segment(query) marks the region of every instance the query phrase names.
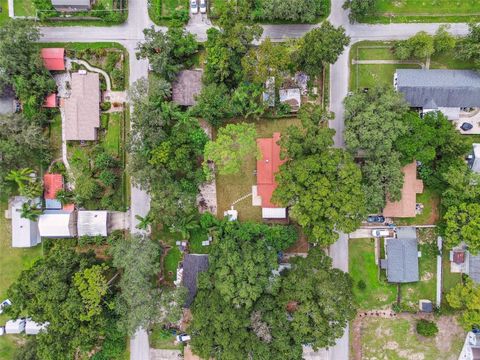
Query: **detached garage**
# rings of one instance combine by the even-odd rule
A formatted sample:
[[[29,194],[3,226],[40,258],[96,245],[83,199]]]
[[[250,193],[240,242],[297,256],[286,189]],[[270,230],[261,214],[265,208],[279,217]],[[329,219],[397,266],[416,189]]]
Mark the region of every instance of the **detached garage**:
[[[108,236],[108,211],[78,211],[77,228],[78,226],[78,236]]]

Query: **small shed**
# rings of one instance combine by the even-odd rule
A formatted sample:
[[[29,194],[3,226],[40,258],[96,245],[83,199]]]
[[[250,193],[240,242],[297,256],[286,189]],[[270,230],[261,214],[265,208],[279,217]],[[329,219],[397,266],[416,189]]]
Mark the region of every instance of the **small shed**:
[[[41,48],[41,55],[44,65],[48,71],[65,71],[65,48]]]
[[[14,196],[11,202],[12,234],[12,247],[17,248],[24,248],[36,246],[37,244],[41,243],[41,239],[37,221],[34,221],[27,219],[21,217],[22,205],[30,201],[25,197],[21,196]]]
[[[188,292],[184,307],[189,309],[193,302],[196,295],[197,289],[197,281],[199,273],[204,272],[208,270],[208,255],[200,254],[186,254],[183,261],[183,282],[184,286],[188,289]]]
[[[399,227],[397,230],[397,238],[389,238],[385,239],[385,250],[387,259],[387,281],[393,283],[406,283],[419,281],[418,252],[418,244],[415,227]]]
[[[192,106],[196,104],[196,96],[199,95],[202,89],[202,82],[203,70],[184,70],[180,71],[172,85],[172,100],[177,104],[183,106]]]
[[[25,319],[17,319],[15,320],[8,320],[6,323],[5,328],[5,332],[8,334],[19,334],[25,331],[25,323],[26,323]]]
[[[419,302],[419,308],[421,312],[424,312],[429,313],[433,312],[433,303],[429,300],[421,299]]]
[[[40,236],[44,237],[55,238],[68,238],[77,236],[76,221],[76,212],[68,212],[52,210],[46,210],[39,218],[38,224],[39,226]]]
[[[107,236],[108,224],[108,211],[78,211],[77,226],[78,232],[78,236]]]

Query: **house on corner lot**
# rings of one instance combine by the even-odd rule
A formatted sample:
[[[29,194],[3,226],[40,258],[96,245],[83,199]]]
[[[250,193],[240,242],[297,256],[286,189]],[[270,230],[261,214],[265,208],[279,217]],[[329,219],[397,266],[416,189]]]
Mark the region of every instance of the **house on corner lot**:
[[[78,211],[77,222],[77,228],[78,236],[108,236],[108,211]]]
[[[69,98],[65,99],[64,103],[65,119],[65,140],[88,141],[93,141],[98,139],[98,129],[100,126],[100,100],[101,102],[99,75],[100,74],[80,71],[72,74],[71,89],[71,94]]]
[[[415,217],[417,208],[416,195],[423,192],[423,181],[416,178],[416,163],[415,161],[403,167],[402,171],[404,174],[404,181],[401,193],[401,200],[393,202],[388,200],[383,211],[383,216],[387,217],[402,218]]]
[[[39,217],[38,224],[41,237],[54,238],[67,238],[76,237],[77,235],[76,212],[68,212],[52,210],[47,210]]]
[[[397,238],[389,238],[385,239],[385,250],[386,260],[382,262],[386,268],[387,280],[391,283],[407,283],[419,281],[418,250],[418,244],[415,227],[399,227],[397,230]]]
[[[273,138],[261,138],[257,139],[257,145],[262,156],[257,161],[257,185],[252,188],[252,199],[253,205],[261,205],[262,209],[262,217],[265,219],[287,219],[287,209],[276,205],[271,202],[272,195],[277,186],[275,178],[276,173],[279,171],[279,167],[286,161],[280,159],[280,147],[278,143],[280,139],[280,133],[273,133]]]
[[[435,69],[430,70],[422,69],[397,69],[394,78],[394,86],[396,90],[404,94],[406,100],[412,107],[421,109],[425,113],[431,111],[440,111],[451,120],[458,120],[460,117],[460,112],[462,108],[473,108],[480,107],[480,73],[470,70],[457,70]]]
[[[11,210],[12,230],[11,228],[12,236],[12,247],[17,248],[24,248],[36,246],[37,244],[41,243],[41,239],[37,221],[34,221],[27,219],[21,217],[22,205],[30,201],[25,197],[21,196],[15,196],[10,203]]]
[[[203,70],[184,70],[180,71],[172,85],[172,98],[173,102],[179,105],[184,106],[192,106],[196,104],[196,96],[199,95],[202,89],[202,82]]]
[[[65,71],[65,48],[41,48],[41,57],[43,61],[45,68],[50,71]]]
[[[189,309],[193,302],[197,292],[198,274],[204,272],[208,270],[208,255],[200,254],[186,254],[183,260],[183,276],[182,278],[183,284],[188,290],[188,292],[184,307]]]
[[[83,11],[90,10],[92,4],[91,0],[52,0],[52,4],[54,8],[58,11],[63,12],[68,12]]]

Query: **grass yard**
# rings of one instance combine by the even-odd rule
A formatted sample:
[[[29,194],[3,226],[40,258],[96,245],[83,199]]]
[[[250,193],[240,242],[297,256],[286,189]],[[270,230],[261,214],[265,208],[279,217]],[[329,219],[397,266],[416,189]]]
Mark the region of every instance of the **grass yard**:
[[[433,190],[429,188],[424,188],[424,192],[421,194],[417,194],[417,203],[423,204],[424,206],[422,213],[412,218],[397,218],[393,221],[398,225],[432,225],[437,223],[439,218],[439,209],[440,197],[438,193]]]
[[[30,0],[14,0],[14,15],[17,16],[36,16],[36,9],[32,1]]]
[[[176,280],[176,273],[178,266],[178,264],[182,257],[182,255],[178,247],[175,246],[170,249],[164,259],[164,265],[163,263],[165,274],[165,278],[166,280],[171,282],[175,280]]]
[[[378,280],[378,268],[375,263],[374,244],[374,239],[349,239],[349,271],[354,283],[354,294],[359,307],[363,310],[378,309],[388,307],[395,301],[396,295],[396,286],[387,283],[385,279]],[[362,279],[366,284],[365,290],[360,290],[357,284]]]
[[[418,64],[353,64],[351,60],[396,60],[393,48],[395,42],[369,41],[363,41],[352,46],[350,53],[350,89],[353,90],[366,88],[381,85],[393,86],[393,77],[396,69],[412,68],[417,69],[422,67]],[[452,69],[473,69],[473,63],[462,61],[455,59],[453,51],[444,54],[432,56],[430,68],[435,69],[443,68]],[[424,63],[426,59],[410,59],[411,62],[419,63],[420,62]]]
[[[62,156],[62,137],[61,118],[61,114],[56,114],[53,120],[50,124],[49,131],[49,135],[50,147],[53,152],[53,158],[56,159]]]
[[[442,257],[442,301],[441,305],[442,309],[452,310],[448,303],[445,296],[449,293],[450,290],[458,284],[462,283],[462,277],[461,273],[452,273],[450,270],[449,251],[444,249]]]
[[[121,158],[122,154],[122,135],[124,119],[124,112],[116,112],[107,114],[108,116],[107,131],[103,139],[102,144],[105,150],[117,158]]]
[[[0,0],[0,10],[1,8],[0,15],[0,25],[2,25],[6,22],[7,22],[9,18],[8,11],[8,0]]]
[[[211,245],[209,246],[202,246],[202,241],[204,241],[208,240],[208,234],[201,230],[199,230],[192,234],[190,239],[189,242],[189,253],[194,254],[208,254]]]
[[[17,279],[21,271],[30,267],[38,259],[42,257],[42,245],[31,248],[20,249],[11,247],[11,227],[10,220],[5,219],[4,212],[7,208],[7,203],[3,201],[0,204],[0,275],[0,301],[5,300],[8,287]],[[16,347],[16,343],[24,340],[22,336],[9,335],[0,337],[0,359],[12,359],[14,351]],[[0,324],[2,325],[10,318],[3,314],[0,317]]]
[[[362,359],[372,359],[409,360],[413,359],[432,360],[454,360],[458,359],[465,338],[465,334],[453,317],[443,316],[434,320],[439,328],[439,334],[433,338],[422,337],[416,334],[415,326],[416,321],[410,317],[406,318],[385,319],[383,318],[369,318],[363,320],[361,344],[362,344]]]
[[[252,185],[256,185],[256,178],[254,172],[256,168],[256,159],[254,154],[246,158],[239,173],[237,174],[225,176],[225,175],[216,177],[218,216],[223,217],[224,211],[229,209],[234,201],[252,192]],[[299,120],[295,118],[289,119],[275,119],[277,120],[263,119],[255,122],[257,131],[258,137],[272,137],[274,132],[282,133],[289,125],[299,124]],[[246,199],[236,204],[234,209],[238,210],[238,216],[241,221],[250,220],[260,222],[262,221],[261,212],[261,207],[257,206],[252,206],[252,197],[247,197]]]
[[[153,327],[149,335],[150,347],[157,349],[169,349],[176,350],[181,348],[181,344],[175,344],[175,336],[169,330],[164,330],[162,326],[156,323]]]
[[[151,19],[158,25],[166,25],[176,10],[189,10],[189,0],[151,0],[149,8],[149,14]]]
[[[398,23],[409,22],[461,22],[478,21],[480,18],[480,3],[476,0],[432,0],[428,1],[412,0],[401,0],[397,1],[387,0],[377,0],[376,3],[375,15],[369,16],[362,20],[369,23],[383,23],[394,22]]]

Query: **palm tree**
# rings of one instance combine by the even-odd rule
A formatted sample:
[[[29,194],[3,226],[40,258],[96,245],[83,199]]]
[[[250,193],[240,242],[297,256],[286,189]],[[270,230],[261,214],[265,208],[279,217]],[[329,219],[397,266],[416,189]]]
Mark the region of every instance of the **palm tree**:
[[[137,214],[135,217],[139,222],[136,226],[137,229],[143,230],[147,230],[153,221],[153,218],[149,212],[145,217],[143,217]]]
[[[191,236],[192,233],[200,228],[200,223],[199,225],[198,217],[196,213],[191,214],[181,218],[175,225],[171,226],[170,231],[173,232],[180,232],[184,240],[189,240]]]
[[[31,175],[33,172],[33,170],[28,168],[24,168],[16,170],[11,170],[7,175],[5,178],[6,180],[16,184],[20,192],[24,189],[26,185],[30,182],[32,178]]]
[[[21,210],[17,210],[21,212],[21,217],[30,220],[30,221],[34,221],[38,220],[38,217],[42,214],[42,210],[40,209],[34,204],[30,202],[26,202],[22,204],[22,206]]]
[[[74,200],[74,196],[73,192],[63,189],[61,189],[57,191],[56,195],[55,195],[57,200],[63,205],[69,204],[73,202]]]

